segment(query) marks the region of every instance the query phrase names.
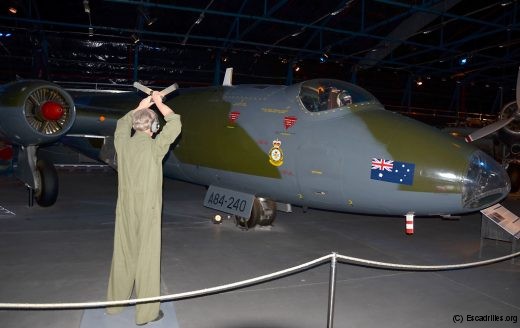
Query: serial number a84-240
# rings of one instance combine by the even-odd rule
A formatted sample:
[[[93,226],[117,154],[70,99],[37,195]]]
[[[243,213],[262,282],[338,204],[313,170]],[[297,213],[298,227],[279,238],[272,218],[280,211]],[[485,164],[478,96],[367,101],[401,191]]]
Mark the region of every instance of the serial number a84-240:
[[[227,197],[225,194],[213,193],[211,193],[209,197],[208,202],[212,204],[217,206],[224,207],[224,206],[228,209],[243,212],[245,211],[247,205],[247,201],[239,198],[236,198],[236,199],[232,196]]]
[[[207,190],[204,202],[204,206],[224,212],[242,217],[249,217],[252,209],[255,196],[251,194],[241,192],[223,188],[211,185]]]

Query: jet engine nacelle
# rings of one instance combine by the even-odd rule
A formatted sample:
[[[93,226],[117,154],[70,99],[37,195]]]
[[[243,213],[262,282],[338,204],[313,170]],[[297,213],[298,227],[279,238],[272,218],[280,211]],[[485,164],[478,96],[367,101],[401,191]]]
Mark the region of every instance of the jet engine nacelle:
[[[73,124],[76,116],[76,111],[72,97],[61,87],[50,82],[38,80],[22,80],[3,85],[0,89],[0,137],[15,145],[24,146],[36,145],[54,142],[69,131]]]

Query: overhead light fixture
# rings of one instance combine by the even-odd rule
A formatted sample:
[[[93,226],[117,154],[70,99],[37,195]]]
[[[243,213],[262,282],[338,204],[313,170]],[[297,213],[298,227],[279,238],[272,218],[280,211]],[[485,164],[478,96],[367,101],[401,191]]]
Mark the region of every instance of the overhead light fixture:
[[[150,26],[154,24],[158,19],[155,17],[151,18],[149,17],[145,17],[145,18],[147,21],[147,25]]]
[[[459,64],[462,65],[463,65],[467,64],[468,60],[468,58],[464,57],[463,57],[459,60]]]
[[[305,29],[302,29],[290,35],[293,37],[295,37],[301,34],[304,30]]]
[[[416,80],[416,85],[418,86],[422,86],[423,84],[422,80],[423,79],[419,78]]]
[[[336,16],[337,15],[349,7],[350,5],[354,0],[351,0],[349,1],[341,8],[329,14],[332,16]]]
[[[199,16],[197,20],[195,22],[196,25],[200,24],[204,18],[205,17],[203,11]]]
[[[325,63],[328,59],[329,57],[327,53],[324,53],[320,56],[319,61],[320,59],[320,63]]]
[[[139,10],[146,22],[146,25],[149,26],[153,25],[158,19],[157,17],[152,17],[150,16],[149,11],[144,8],[140,7]]]
[[[301,71],[300,70],[300,66],[296,65],[294,67],[295,72]]]
[[[507,6],[511,4],[511,1],[503,1],[501,4],[502,8],[503,7]]]
[[[8,9],[9,13],[13,14],[13,15],[17,14],[18,10],[15,6],[10,6]]]
[[[89,0],[83,0],[84,10],[85,13],[90,14]]]
[[[136,34],[132,34],[132,39],[134,44],[136,44],[140,42],[140,39]]]

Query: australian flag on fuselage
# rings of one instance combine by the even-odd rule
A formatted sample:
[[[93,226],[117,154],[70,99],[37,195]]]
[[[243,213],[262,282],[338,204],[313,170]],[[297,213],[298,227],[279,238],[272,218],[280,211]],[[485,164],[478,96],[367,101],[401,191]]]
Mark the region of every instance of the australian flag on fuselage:
[[[371,179],[400,184],[408,185],[412,185],[414,176],[415,164],[375,158],[372,158],[371,166]]]

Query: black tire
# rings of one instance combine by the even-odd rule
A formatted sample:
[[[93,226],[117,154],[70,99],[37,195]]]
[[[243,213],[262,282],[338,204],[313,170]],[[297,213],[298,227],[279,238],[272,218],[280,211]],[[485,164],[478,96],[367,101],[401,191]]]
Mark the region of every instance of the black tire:
[[[272,224],[276,217],[276,202],[269,199],[265,200],[263,199],[262,201],[258,198],[255,198],[254,201],[253,206],[250,217],[247,219],[240,217],[236,217],[237,225],[247,229],[255,227],[256,225],[265,226],[273,225]],[[261,202],[263,201],[272,212],[271,214],[267,216]]]
[[[257,221],[259,217],[261,214],[262,209],[261,205],[257,199],[255,198],[251,212],[251,214],[249,218],[239,217],[240,216],[235,216],[236,222],[238,226],[248,229],[255,227],[257,225]]]
[[[35,199],[39,206],[46,207],[53,205],[57,200],[59,188],[58,183],[58,176],[55,168],[53,164],[40,158],[37,162],[37,169],[39,174],[40,184],[40,189],[35,191]]]
[[[257,224],[261,226],[267,226],[272,225],[276,217],[277,210],[275,201],[270,199],[268,199],[264,202],[266,202],[267,206],[272,212],[269,216],[266,217],[266,213],[261,213],[258,218],[257,220]],[[262,212],[264,212],[263,208],[260,206]]]

